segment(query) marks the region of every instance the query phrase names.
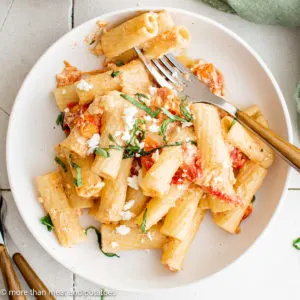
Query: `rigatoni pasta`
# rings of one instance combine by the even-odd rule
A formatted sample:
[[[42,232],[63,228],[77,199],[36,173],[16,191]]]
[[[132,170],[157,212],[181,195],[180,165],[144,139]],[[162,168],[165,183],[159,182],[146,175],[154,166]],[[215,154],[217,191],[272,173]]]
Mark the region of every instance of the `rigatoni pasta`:
[[[84,241],[88,230],[92,227],[96,232],[101,252],[109,258],[118,257],[117,251],[151,249],[162,250],[161,262],[171,271],[181,271],[185,257],[202,221],[205,211],[210,210],[215,224],[232,235],[239,230],[241,222],[248,217],[253,208],[252,199],[266,176],[266,169],[273,163],[274,157],[273,151],[225,112],[211,105],[203,103],[191,103],[175,90],[158,86],[154,81],[143,64],[137,57],[133,47],[138,46],[148,58],[157,58],[164,54],[187,47],[191,39],[188,28],[175,24],[170,14],[165,11],[145,12],[116,26],[103,28],[94,33],[94,39],[88,39],[93,45],[88,48],[99,56],[103,51],[105,66],[91,71],[81,71],[67,62],[61,74],[57,75],[57,86],[53,92],[59,112],[56,122],[67,136],[54,147],[58,170],[38,177],[37,182],[41,202],[46,214],[41,220],[49,231],[53,228],[59,242],[65,248]],[[217,95],[225,95],[224,78],[214,64],[180,55],[188,68]],[[267,128],[267,122],[258,106],[254,105],[243,111]],[[87,213],[88,220],[100,221],[100,225],[87,227],[85,233],[79,221],[80,216]],[[205,247],[204,242],[198,247]]]

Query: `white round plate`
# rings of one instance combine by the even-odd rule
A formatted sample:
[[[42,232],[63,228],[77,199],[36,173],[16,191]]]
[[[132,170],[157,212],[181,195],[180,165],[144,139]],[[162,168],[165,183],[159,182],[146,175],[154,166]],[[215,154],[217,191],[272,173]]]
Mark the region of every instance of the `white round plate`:
[[[99,285],[122,290],[139,291],[182,286],[196,282],[223,269],[243,254],[256,240],[268,225],[285,193],[285,186],[288,175],[288,166],[277,158],[257,196],[253,215],[241,225],[241,234],[233,235],[226,233],[213,224],[208,212],[197,235],[190,248],[184,264],[184,269],[175,275],[160,264],[160,251],[140,251],[120,252],[120,258],[108,258],[100,253],[94,234],[90,233],[87,242],[69,249],[61,247],[52,233],[48,233],[38,220],[45,214],[38,202],[35,181],[36,176],[56,169],[53,146],[64,138],[64,133],[54,124],[58,113],[52,91],[55,86],[55,75],[63,69],[63,59],[83,70],[91,70],[99,67],[99,59],[90,53],[84,40],[94,27],[96,20],[117,22],[134,14],[137,8],[110,13],[91,20],[72,30],[52,45],[37,62],[25,80],[16,99],[10,119],[7,143],[7,163],[10,185],[20,213],[30,231],[47,252],[63,265],[74,272]],[[291,125],[284,99],[278,86],[270,72],[263,62],[253,50],[235,34],[216,22],[203,16],[179,9],[168,9],[177,24],[186,26],[191,31],[192,41],[188,54],[194,58],[202,58],[213,63],[223,72],[230,99],[241,109],[254,104],[258,104],[269,121],[272,128],[284,137],[291,139]],[[86,215],[81,221],[84,226],[92,223]]]

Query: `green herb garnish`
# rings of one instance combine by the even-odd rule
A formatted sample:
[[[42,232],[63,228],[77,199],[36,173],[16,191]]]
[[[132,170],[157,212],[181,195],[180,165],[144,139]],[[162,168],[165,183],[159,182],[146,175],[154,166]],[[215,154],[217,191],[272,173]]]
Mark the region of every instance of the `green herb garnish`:
[[[105,289],[101,289],[101,295],[100,300],[104,300],[105,296],[106,296],[106,292]]]
[[[300,250],[300,237],[299,237],[293,241],[293,244],[292,244],[295,249]]]
[[[64,114],[65,116],[64,112],[62,112],[57,116],[56,123],[56,124],[61,126],[62,130],[64,130],[64,123],[63,125],[64,121]]]
[[[119,59],[114,63],[118,66],[123,66],[124,64],[125,63],[121,60]]]
[[[95,43],[95,39],[94,39],[88,44],[91,45],[94,43]]]
[[[251,201],[251,203],[254,203],[256,199],[256,196],[254,195]]]
[[[133,97],[125,94],[120,94],[120,96],[124,98],[124,99],[128,101],[140,109],[143,110],[153,118],[154,118],[159,114],[160,110],[161,109],[156,109],[158,110],[154,111],[149,107],[145,104],[140,102]]]
[[[73,179],[73,181],[75,185],[75,186],[80,187],[82,186],[82,182],[81,169],[79,165],[74,162],[71,153],[69,156],[70,163],[72,167],[72,168],[76,170],[76,178]]]
[[[164,120],[160,126],[160,129],[159,134],[163,136],[163,139],[165,143],[167,142],[166,138],[166,134],[168,126],[171,123],[175,121],[169,118],[165,120]]]
[[[113,78],[119,75],[120,73],[120,71],[114,71],[111,73],[111,77],[113,77]]]
[[[178,116],[171,113],[171,112],[164,108],[161,108],[162,112],[168,117],[172,120],[175,121],[183,122],[184,123],[188,121]]]
[[[95,154],[106,158],[110,157],[110,154],[107,149],[103,148],[99,148],[99,147],[95,149]]]
[[[142,224],[141,222],[140,228],[143,233],[146,233],[146,222],[147,212],[147,208],[144,210]]]
[[[50,215],[49,214],[41,218],[40,219],[40,223],[46,226],[48,231],[51,232],[52,230],[53,228],[54,230],[54,226],[51,219]]]
[[[60,164],[58,165],[62,165],[61,166],[65,173],[66,171],[67,173],[67,168],[65,163],[58,157],[56,155],[55,159],[56,163]]]
[[[182,115],[185,117],[186,121],[191,122],[193,118],[191,114],[188,110],[186,104],[185,106],[184,101],[182,101],[180,105],[180,110]]]
[[[234,118],[231,123],[229,127],[229,130],[234,126],[236,122],[237,122],[235,118]]]
[[[101,241],[101,234],[97,228],[93,226],[90,226],[85,229],[85,233],[87,236],[88,231],[91,229],[93,229],[95,232],[97,236],[97,239],[100,251],[106,256],[109,257],[117,257],[119,258],[120,256],[114,253],[111,253],[105,252],[102,250]]]
[[[139,119],[138,118],[135,122],[131,131],[131,137],[128,143],[130,145],[134,146],[138,146],[139,148],[139,143],[144,139],[145,135],[145,131],[141,129],[140,129],[139,125],[141,124],[145,124],[145,120]]]

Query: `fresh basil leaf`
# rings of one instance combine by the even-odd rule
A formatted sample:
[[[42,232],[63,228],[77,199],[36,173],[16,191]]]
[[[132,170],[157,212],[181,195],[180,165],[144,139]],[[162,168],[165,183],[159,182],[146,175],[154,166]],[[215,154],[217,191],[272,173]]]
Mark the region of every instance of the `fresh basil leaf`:
[[[229,130],[234,126],[236,122],[237,122],[235,118],[234,118],[229,127]]]
[[[299,237],[293,241],[293,246],[295,249],[300,250],[300,237]]]
[[[182,101],[180,105],[180,110],[182,115],[184,115],[184,116],[186,120],[186,121],[191,122],[193,118],[191,114],[188,110],[186,105],[185,105],[183,101]]]
[[[82,180],[81,171],[81,167],[73,161],[73,158],[71,154],[69,154],[69,157],[70,163],[72,167],[72,168],[76,169],[76,178],[73,179],[73,181],[75,185],[75,186],[80,187],[82,186]]]
[[[144,98],[149,99],[149,98],[146,94],[140,93],[136,93],[135,95],[139,98]]]
[[[56,163],[60,165],[61,165],[61,166],[65,173],[66,171],[67,173],[67,168],[65,163],[58,157],[56,155],[55,159]]]
[[[88,231],[91,229],[93,229],[95,232],[97,236],[98,245],[100,250],[105,256],[110,257],[117,257],[119,258],[120,256],[114,253],[105,252],[102,250],[101,241],[101,234],[99,230],[95,227],[94,226],[90,226],[85,229],[85,233],[87,236]]]
[[[120,73],[120,71],[113,71],[111,74],[112,79],[113,78],[119,75]]]
[[[53,228],[54,230],[54,226],[51,219],[50,215],[49,214],[41,218],[40,219],[40,223],[46,226],[48,231],[51,232],[52,230]]]
[[[64,126],[63,122],[64,124],[64,118],[65,114],[66,113],[62,112],[57,116],[56,123],[56,124],[61,126],[62,130],[64,130]]]
[[[193,145],[197,146],[197,142],[195,140],[191,140],[190,143]]]
[[[74,178],[74,183],[77,187],[81,187],[82,185],[82,179],[81,172],[81,168],[76,168],[76,178]]]
[[[123,146],[115,145],[109,145],[109,149],[120,150],[118,151],[123,151],[124,147]]]
[[[147,212],[147,208],[144,210],[142,222],[140,226],[141,231],[144,233],[146,233],[146,224]]]
[[[168,117],[172,120],[175,121],[183,122],[183,123],[188,121],[178,116],[173,114],[165,108],[161,108],[162,112]]]
[[[114,138],[110,132],[108,136],[110,141],[116,144],[117,144],[116,140]]]
[[[123,66],[124,64],[122,60],[119,59],[114,63],[118,66]]]
[[[95,154],[106,158],[110,157],[110,153],[105,149],[103,148],[99,148],[99,147],[95,149]]]
[[[73,160],[72,154],[69,154],[69,157],[70,163],[73,169],[74,168],[77,169],[75,168],[80,168],[79,165],[76,164]]]
[[[124,98],[124,99],[128,101],[140,109],[143,110],[153,118],[154,118],[159,114],[160,110],[161,109],[156,109],[158,110],[154,111],[149,107],[145,104],[140,102],[133,97],[125,94],[120,94],[120,96]]]
[[[104,300],[106,295],[106,293],[105,289],[101,289],[101,296],[100,300]]]
[[[167,142],[166,138],[166,134],[168,126],[171,123],[175,121],[169,118],[165,120],[164,120],[160,126],[160,129],[159,134],[163,136],[163,139],[165,143]]]

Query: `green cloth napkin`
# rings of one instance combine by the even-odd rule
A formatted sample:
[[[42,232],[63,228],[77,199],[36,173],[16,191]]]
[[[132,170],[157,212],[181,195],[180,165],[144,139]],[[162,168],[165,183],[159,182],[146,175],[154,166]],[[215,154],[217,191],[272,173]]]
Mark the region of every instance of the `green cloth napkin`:
[[[250,21],[261,24],[280,25],[293,27],[300,26],[300,0],[203,0],[201,1],[209,5],[222,11],[237,14],[241,17]]]
[[[295,27],[300,26],[300,0],[203,0],[201,1],[221,11],[229,13],[236,14],[243,18],[256,23],[274,25],[280,25],[284,26]],[[298,113],[300,114],[300,81],[296,87],[295,97],[297,108]],[[299,126],[300,128],[300,121]]]

